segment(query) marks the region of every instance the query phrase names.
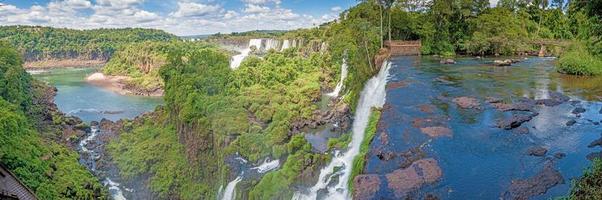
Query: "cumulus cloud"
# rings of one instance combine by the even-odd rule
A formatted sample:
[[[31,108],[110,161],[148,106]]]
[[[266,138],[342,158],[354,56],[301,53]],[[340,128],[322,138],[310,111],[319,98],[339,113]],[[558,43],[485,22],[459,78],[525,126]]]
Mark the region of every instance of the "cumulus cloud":
[[[245,4],[238,8],[225,9],[219,1],[209,0],[200,1],[196,0],[181,0],[174,5],[172,10],[162,13],[155,11],[143,9],[144,0],[53,0],[45,5],[35,5],[28,8],[21,8],[8,4],[0,7],[0,25],[36,25],[82,29],[136,27],[161,29],[177,35],[185,35],[204,34],[220,32],[239,32],[259,29],[284,30],[315,26],[334,19],[343,8],[337,7],[332,8],[329,13],[325,13],[317,16],[299,13],[292,9],[282,8],[280,0],[240,0]]]

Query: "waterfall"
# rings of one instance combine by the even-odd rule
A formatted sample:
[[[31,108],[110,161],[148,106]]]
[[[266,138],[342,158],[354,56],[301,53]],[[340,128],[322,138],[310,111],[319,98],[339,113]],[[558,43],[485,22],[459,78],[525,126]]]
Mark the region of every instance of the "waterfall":
[[[384,105],[386,92],[385,91],[390,64],[386,61],[381,68],[379,74],[368,81],[362,90],[355,114],[353,124],[352,140],[348,147],[348,151],[342,154],[336,153],[329,165],[322,169],[320,173],[318,182],[314,186],[309,189],[308,193],[296,193],[292,199],[316,199],[319,190],[321,194],[326,191],[324,199],[352,199],[349,192],[348,183],[353,165],[352,163],[355,156],[359,154],[360,147],[365,135],[365,129],[367,126],[372,107],[381,107]],[[339,175],[338,179],[334,178]]]
[[[108,178],[104,181],[104,184],[105,186],[109,186],[109,190],[111,194],[111,197],[115,200],[126,200],[121,189],[119,188],[120,184],[112,181],[112,180]]]
[[[256,167],[250,168],[253,170],[257,170],[258,173],[262,174],[272,170],[278,168],[280,164],[279,160],[275,160],[271,161],[268,162],[269,159],[266,159],[262,164]]]
[[[239,67],[242,62],[251,52],[251,47],[254,46],[259,50],[262,46],[262,39],[251,39],[247,48],[242,50],[241,53],[232,57],[230,67],[231,69],[235,69]]]
[[[344,82],[348,74],[348,66],[345,59],[344,61],[343,59],[343,63],[341,67],[341,74],[340,79],[335,88],[332,92],[327,94],[329,96],[334,97],[338,97],[339,94],[342,89]]]
[[[236,185],[242,180],[242,176],[238,176],[236,179],[227,184],[226,188],[223,195],[222,200],[234,200],[236,196]]]
[[[280,46],[280,41],[275,39],[267,39],[266,41],[266,45],[264,50],[267,51],[271,49],[278,50]]]
[[[90,135],[84,139],[80,141],[79,145],[81,148],[83,152],[90,153],[90,150],[86,148],[86,145],[95,138],[99,131],[97,127],[96,126],[92,126],[91,128]]]
[[[281,48],[280,51],[283,51],[289,48],[290,48],[290,41],[288,40],[284,40]]]

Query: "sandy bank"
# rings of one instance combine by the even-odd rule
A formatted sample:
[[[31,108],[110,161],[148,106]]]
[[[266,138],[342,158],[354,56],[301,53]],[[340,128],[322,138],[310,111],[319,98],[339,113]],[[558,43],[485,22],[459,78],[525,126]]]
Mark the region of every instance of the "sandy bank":
[[[94,73],[86,78],[86,82],[109,90],[122,95],[127,95],[150,96],[163,96],[163,89],[157,89],[153,91],[147,91],[135,88],[127,84],[130,78],[125,76],[107,76],[101,73]]]

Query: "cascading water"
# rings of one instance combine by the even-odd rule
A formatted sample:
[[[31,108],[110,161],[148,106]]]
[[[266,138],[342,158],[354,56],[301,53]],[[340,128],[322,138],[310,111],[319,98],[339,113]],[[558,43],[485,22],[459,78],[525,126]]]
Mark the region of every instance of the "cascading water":
[[[251,39],[247,48],[242,50],[240,54],[233,56],[231,62],[230,67],[231,69],[235,69],[239,67],[243,60],[251,53],[253,45],[254,47],[255,45],[256,49],[261,49],[262,45],[262,39]]]
[[[268,162],[268,159],[266,159],[263,164],[262,164],[259,166],[251,168],[253,170],[257,170],[258,173],[262,174],[272,170],[278,168],[280,164],[279,160],[275,160],[271,161]]]
[[[283,51],[289,48],[290,48],[290,41],[288,40],[284,40],[281,48],[280,51]]]
[[[338,97],[339,94],[342,89],[344,82],[348,74],[348,66],[346,60],[343,60],[343,63],[341,67],[341,74],[340,79],[335,88],[332,92],[327,94],[328,96],[333,97]]]
[[[222,200],[231,200],[235,199],[236,195],[236,187],[239,182],[242,181],[242,176],[243,175],[239,176],[234,180],[229,183],[224,191],[224,196],[223,194]]]
[[[318,191],[328,191],[324,195],[323,199],[350,199],[349,188],[347,188],[352,169],[352,163],[355,156],[359,154],[360,146],[364,138],[364,131],[367,126],[372,107],[381,107],[384,105],[386,92],[385,91],[390,64],[385,62],[377,76],[372,78],[367,82],[360,95],[360,98],[356,110],[353,125],[352,140],[348,147],[348,151],[342,154],[336,153],[329,165],[322,169],[320,173],[318,182],[314,186],[309,189],[308,193],[296,193],[292,199],[318,199]],[[336,176],[339,176],[337,180]]]
[[[266,41],[266,45],[264,50],[267,51],[271,49],[278,50],[280,46],[280,41],[275,39],[267,39]]]

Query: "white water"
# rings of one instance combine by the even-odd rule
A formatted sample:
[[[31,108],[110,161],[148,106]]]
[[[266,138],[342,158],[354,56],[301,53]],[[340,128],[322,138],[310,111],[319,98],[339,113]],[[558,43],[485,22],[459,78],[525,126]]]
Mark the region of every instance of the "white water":
[[[91,128],[91,132],[89,136],[84,139],[80,141],[79,145],[81,148],[83,152],[89,153],[90,151],[90,150],[86,148],[86,145],[96,137],[99,131],[96,126],[92,126]]]
[[[318,191],[324,189],[329,192],[325,195],[324,199],[335,200],[351,199],[350,193],[347,187],[349,178],[352,170],[352,163],[355,156],[359,154],[360,146],[364,138],[364,131],[367,126],[372,107],[381,107],[384,105],[386,92],[385,91],[390,64],[385,62],[377,76],[369,79],[360,95],[360,99],[357,106],[354,119],[353,126],[352,140],[348,147],[348,151],[342,154],[336,153],[330,164],[322,169],[320,173],[318,182],[314,186],[309,189],[309,193],[296,193],[292,199],[317,199],[317,195]],[[330,183],[334,179],[332,178],[339,175],[338,182]],[[335,172],[335,168],[341,168],[339,171]]]
[[[251,52],[251,47],[254,46],[259,50],[262,46],[262,40],[260,39],[251,39],[247,48],[242,50],[240,54],[233,56],[231,61],[230,68],[233,69],[237,69],[245,58],[248,57]]]
[[[290,41],[288,40],[284,40],[281,48],[280,51],[283,51],[289,48],[290,48]]]
[[[275,169],[279,167],[280,163],[279,160],[275,160],[271,161],[268,162],[268,159],[267,159],[259,166],[251,168],[253,170],[257,170],[258,173],[262,174]]]
[[[267,51],[271,49],[278,50],[280,46],[280,41],[275,39],[267,39],[266,41],[266,45],[264,50]]]
[[[236,197],[236,193],[235,188],[236,190],[236,185],[242,180],[242,176],[238,176],[237,178],[229,183],[228,184],[224,192],[224,197],[223,195],[222,200],[232,200]]]
[[[334,90],[332,92],[327,94],[328,96],[333,97],[338,97],[339,94],[342,89],[344,82],[348,74],[348,66],[346,61],[344,59],[341,68],[341,74],[340,79]]]
[[[123,193],[119,187],[121,185],[118,183],[114,182],[108,178],[104,181],[104,185],[107,186],[109,186],[109,190],[111,193],[112,198],[115,200],[126,200],[125,195],[124,197]]]

